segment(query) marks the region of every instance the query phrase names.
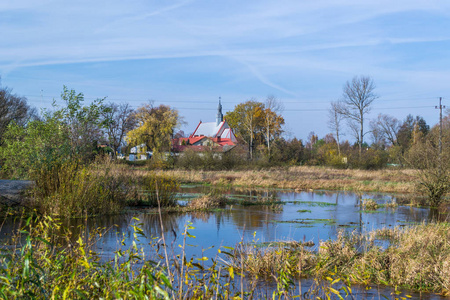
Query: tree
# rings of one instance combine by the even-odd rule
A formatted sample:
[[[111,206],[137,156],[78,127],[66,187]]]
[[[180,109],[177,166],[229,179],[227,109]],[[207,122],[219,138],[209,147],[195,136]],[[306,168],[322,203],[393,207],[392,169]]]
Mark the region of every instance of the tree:
[[[264,104],[253,100],[251,100],[244,103],[239,104],[235,107],[233,111],[227,112],[225,118],[232,129],[234,129],[236,135],[246,141],[248,145],[250,159],[253,159],[254,140],[256,136],[260,135],[263,127],[264,121]]]
[[[175,128],[182,123],[177,110],[170,108],[170,106],[162,105],[154,107],[152,102],[137,109],[133,115],[137,123],[137,128],[129,131],[126,137],[126,141],[131,145],[135,145],[144,144],[156,154],[170,150],[171,142]]]
[[[58,107],[54,102],[54,107],[58,109],[52,113],[53,117],[59,120],[64,124],[68,131],[68,136],[72,149],[73,154],[78,156],[84,160],[91,160],[97,153],[97,145],[103,136],[103,130],[106,125],[104,120],[100,116],[108,110],[103,103],[104,99],[97,99],[87,106],[83,105],[84,99],[83,93],[78,93],[74,90],[69,90],[65,85],[61,94],[61,99],[66,105],[62,107]]]
[[[26,98],[12,93],[12,89],[6,87],[0,89],[0,144],[1,146],[3,136],[9,125],[13,122],[20,126],[24,126],[28,120],[35,118],[37,115],[35,109],[29,108],[31,107],[27,104],[27,100]]]
[[[387,115],[383,114],[379,114],[376,120],[371,123],[371,127],[372,131],[377,133],[379,135],[379,139],[382,139],[389,142],[393,146],[398,145],[398,135],[401,125],[400,121],[394,117]]]
[[[110,103],[105,106],[106,108],[102,113],[102,117],[104,121],[105,125],[105,133],[107,137],[109,144],[114,150],[114,156],[118,152],[124,141],[126,135],[130,130],[134,129],[136,122],[134,116],[134,111],[128,103],[120,104]]]
[[[349,120],[352,131],[355,133],[359,147],[359,155],[361,158],[361,154],[364,135],[364,118],[366,114],[370,112],[372,102],[378,97],[374,92],[375,86],[372,78],[368,76],[355,76],[351,82],[347,81],[343,89],[343,95],[342,102],[343,104],[341,113]]]
[[[282,105],[277,100],[274,96],[269,96],[265,102],[265,108],[263,113],[264,117],[264,125],[265,129],[262,132],[267,145],[269,160],[271,156],[270,145],[274,138],[279,137],[282,132],[282,126],[285,122],[283,116],[279,115],[283,109]]]
[[[415,143],[419,141],[427,135],[430,130],[429,124],[428,126],[422,116],[417,116],[414,118],[410,113],[404,121],[400,127],[397,135],[398,139],[398,143],[402,148],[403,152],[405,151]]]
[[[23,127],[14,122],[10,123],[4,135],[4,142],[0,150],[0,157],[3,161],[2,167],[2,171],[12,177],[25,178],[31,175],[33,171],[38,171],[44,169],[49,169],[53,166],[65,160],[70,160],[72,157],[72,149],[69,136],[69,131],[62,121],[49,113],[45,113],[42,119],[38,119],[27,122]]]
[[[229,112],[224,116],[230,126],[234,131],[237,137],[243,139],[248,145],[249,157],[253,160],[253,151],[257,144],[266,144],[267,146],[270,158],[270,151],[271,143],[283,133],[282,126],[284,123],[284,119],[279,113],[282,109],[281,104],[277,102],[276,97],[270,96],[266,99],[266,103],[259,102],[255,100],[251,100],[237,105],[233,111]]]
[[[343,109],[342,104],[341,102],[331,102],[331,106],[329,112],[329,118],[328,125],[330,129],[334,131],[338,150],[338,155],[340,156],[341,155],[340,146],[340,140],[341,124],[344,118],[344,116],[342,113]]]
[[[450,144],[448,140],[445,143],[447,151],[443,151],[441,155],[439,152],[437,133],[434,137],[427,138],[426,140],[415,143],[408,152],[407,159],[408,163],[417,170],[417,181],[419,190],[423,191],[428,197],[431,206],[437,207],[441,202],[443,198],[450,190],[450,151],[448,151]]]

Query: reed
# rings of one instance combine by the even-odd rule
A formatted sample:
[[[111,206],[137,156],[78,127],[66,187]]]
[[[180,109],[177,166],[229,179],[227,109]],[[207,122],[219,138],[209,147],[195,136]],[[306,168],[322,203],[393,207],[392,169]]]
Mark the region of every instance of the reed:
[[[373,171],[365,170],[335,169],[322,167],[304,166],[294,166],[296,167],[276,168],[258,170],[226,171],[212,171],[198,170],[194,171],[186,170],[170,170],[158,171],[162,174],[166,174],[176,178],[182,182],[203,183],[218,185],[226,183],[227,186],[242,187],[259,187],[286,188],[298,190],[320,189],[352,191],[367,191],[409,193],[414,192],[415,175],[417,171],[405,169],[394,170],[388,169]]]

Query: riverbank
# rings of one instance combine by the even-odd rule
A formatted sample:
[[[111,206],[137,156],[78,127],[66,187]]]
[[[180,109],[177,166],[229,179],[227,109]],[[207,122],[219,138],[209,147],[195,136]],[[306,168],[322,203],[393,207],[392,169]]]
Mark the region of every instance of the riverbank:
[[[33,182],[26,180],[0,180],[0,206],[18,206],[23,205],[23,202],[26,197],[24,194],[26,190],[33,186]]]
[[[171,176],[184,183],[205,183],[213,185],[225,185],[239,187],[263,187],[292,189],[298,191],[319,189],[364,192],[410,193],[415,192],[416,171],[408,169],[389,169],[373,171],[364,170],[336,169],[320,167],[302,166],[296,166],[287,168],[276,168],[265,170],[237,171],[202,171],[172,170],[158,171],[161,173]]]

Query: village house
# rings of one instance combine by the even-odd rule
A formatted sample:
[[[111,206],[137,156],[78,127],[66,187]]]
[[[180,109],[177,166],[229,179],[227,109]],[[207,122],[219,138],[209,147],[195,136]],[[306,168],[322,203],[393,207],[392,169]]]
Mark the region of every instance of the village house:
[[[189,137],[178,138],[172,140],[173,152],[182,152],[188,149],[191,149],[195,151],[199,151],[212,150],[216,152],[226,152],[235,147],[237,143],[236,137],[226,120],[223,119],[222,106],[219,98],[219,101],[216,118],[216,122],[204,122],[200,121],[195,130]]]

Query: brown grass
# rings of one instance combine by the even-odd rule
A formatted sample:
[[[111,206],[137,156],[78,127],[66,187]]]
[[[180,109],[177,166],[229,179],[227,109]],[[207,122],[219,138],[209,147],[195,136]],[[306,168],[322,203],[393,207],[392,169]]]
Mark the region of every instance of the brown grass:
[[[205,210],[215,208],[221,208],[225,207],[226,203],[226,199],[225,197],[210,195],[204,195],[204,196],[197,198],[194,199],[188,203],[187,208],[190,210]]]
[[[267,170],[239,171],[197,171],[171,170],[161,171],[177,178],[183,182],[190,182],[194,183],[205,182],[213,185],[226,183],[232,186],[261,187],[286,188],[298,190],[320,189],[335,190],[358,191],[367,191],[410,193],[414,191],[415,170],[376,170],[378,171],[332,169],[323,167],[299,166],[287,168],[275,168]]]
[[[274,247],[262,249],[255,246],[238,246],[235,252],[234,259],[230,260],[230,264],[247,272],[254,276],[270,277],[283,272],[296,276],[302,275],[326,278],[331,272],[340,278],[366,285],[381,284],[402,287],[419,291],[433,292],[445,295],[450,295],[450,223],[434,223],[432,224],[423,224],[407,228],[382,229],[363,235],[355,233],[347,234],[340,232],[336,240],[321,241],[318,253],[306,249],[299,243],[279,243]],[[391,244],[386,250],[375,245],[374,238],[390,240]]]

